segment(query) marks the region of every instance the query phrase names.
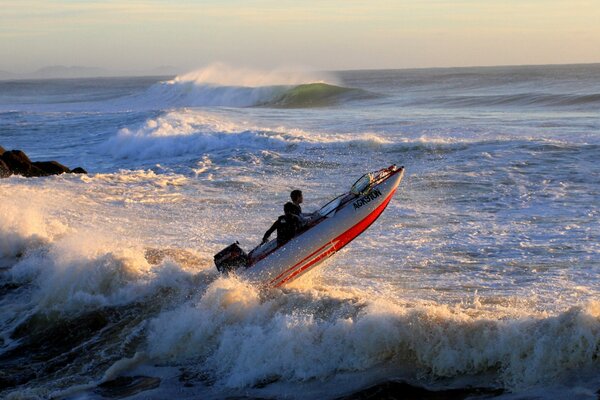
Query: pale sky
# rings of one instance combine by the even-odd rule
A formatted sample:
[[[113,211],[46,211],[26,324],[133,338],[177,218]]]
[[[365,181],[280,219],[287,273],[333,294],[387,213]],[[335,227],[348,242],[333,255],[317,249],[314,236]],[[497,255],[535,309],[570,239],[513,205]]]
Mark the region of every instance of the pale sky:
[[[85,66],[124,70],[141,70],[166,65],[192,70],[217,61],[240,67],[271,68],[294,66],[331,70],[348,69],[579,63],[600,62],[600,0],[399,0],[395,1],[313,0],[187,0],[183,1],[169,0],[81,0],[0,0],[0,71],[25,72],[49,65]]]

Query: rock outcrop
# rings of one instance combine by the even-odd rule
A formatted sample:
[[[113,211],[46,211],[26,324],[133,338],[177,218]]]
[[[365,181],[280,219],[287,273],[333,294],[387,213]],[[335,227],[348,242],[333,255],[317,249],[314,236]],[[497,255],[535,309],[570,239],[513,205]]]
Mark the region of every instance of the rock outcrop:
[[[0,145],[0,178],[4,178],[13,175],[21,175],[27,177],[36,177],[54,175],[65,173],[88,173],[83,168],[79,167],[72,170],[56,161],[44,161],[32,162],[26,154],[20,150],[13,150],[7,151]]]
[[[71,173],[71,171],[69,168],[55,161],[44,161],[40,162],[32,162],[32,165],[40,169],[46,173],[51,174]]]

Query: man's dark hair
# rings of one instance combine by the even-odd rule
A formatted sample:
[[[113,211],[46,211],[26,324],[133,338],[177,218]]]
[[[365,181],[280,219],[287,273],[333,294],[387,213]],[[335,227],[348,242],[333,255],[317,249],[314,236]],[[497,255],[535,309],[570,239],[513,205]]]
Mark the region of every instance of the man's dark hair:
[[[284,204],[284,213],[287,214],[293,214],[296,208],[296,207],[293,203],[289,202],[288,202]]]
[[[302,191],[300,190],[293,190],[290,195],[292,201],[296,201],[301,195],[302,197]]]

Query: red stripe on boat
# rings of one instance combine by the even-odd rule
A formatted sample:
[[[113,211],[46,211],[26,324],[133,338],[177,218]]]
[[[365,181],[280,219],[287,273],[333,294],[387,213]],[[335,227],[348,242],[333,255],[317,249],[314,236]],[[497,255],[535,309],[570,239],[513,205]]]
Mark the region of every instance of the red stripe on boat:
[[[331,242],[327,242],[327,243],[306,257],[296,264],[281,273],[275,278],[270,281],[270,285],[271,284],[276,281],[290,271],[296,268],[296,267],[312,257],[319,252],[324,248],[329,245],[330,245]]]

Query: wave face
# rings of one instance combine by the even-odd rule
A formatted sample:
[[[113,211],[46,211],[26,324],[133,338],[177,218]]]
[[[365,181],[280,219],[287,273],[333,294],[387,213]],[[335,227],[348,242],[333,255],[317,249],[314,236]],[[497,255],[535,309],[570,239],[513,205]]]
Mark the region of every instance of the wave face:
[[[372,393],[442,398],[596,398],[600,383],[600,164],[600,128],[594,94],[600,93],[600,66],[580,66],[389,71],[345,71],[331,75],[252,70],[219,65],[176,77],[0,82],[0,146],[23,149],[33,160],[55,159],[66,165],[85,167],[91,174],[0,179],[0,398],[17,399],[80,398],[182,399],[263,398],[317,399],[366,398]],[[304,210],[310,212],[346,191],[362,173],[394,163],[407,167],[404,181],[382,216],[357,239],[318,268],[286,288],[265,290],[234,276],[219,276],[213,264],[213,255],[236,239],[245,250],[252,249],[277,217],[293,189],[304,190]]]
[[[363,90],[336,86],[323,83],[312,83],[299,85],[285,91],[276,97],[260,105],[269,106],[293,108],[331,106],[343,102],[353,100],[367,99],[376,97],[375,95]]]

